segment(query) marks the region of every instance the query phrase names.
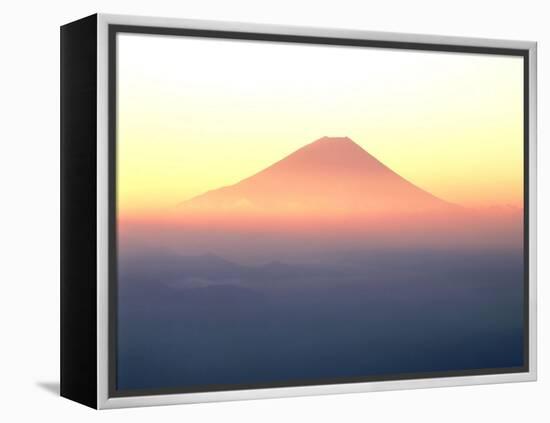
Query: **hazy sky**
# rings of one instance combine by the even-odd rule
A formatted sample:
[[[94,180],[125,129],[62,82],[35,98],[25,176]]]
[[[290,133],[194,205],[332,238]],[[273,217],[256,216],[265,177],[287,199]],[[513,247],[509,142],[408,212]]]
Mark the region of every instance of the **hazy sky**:
[[[324,136],[348,136],[392,169],[415,184],[445,200],[472,207],[510,204],[522,206],[523,96],[523,65],[520,57],[442,53],[351,47],[340,47],[128,34],[118,34],[118,198],[120,211],[131,214],[169,207],[205,191],[234,183],[268,166],[304,145]]]

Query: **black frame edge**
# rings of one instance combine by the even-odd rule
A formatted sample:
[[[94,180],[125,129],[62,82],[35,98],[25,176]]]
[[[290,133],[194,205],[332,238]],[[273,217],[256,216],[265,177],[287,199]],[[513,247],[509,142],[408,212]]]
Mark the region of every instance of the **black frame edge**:
[[[97,157],[97,15],[95,14],[60,27],[60,34],[60,188],[61,192],[60,209],[60,396],[97,409],[97,225],[96,221]]]

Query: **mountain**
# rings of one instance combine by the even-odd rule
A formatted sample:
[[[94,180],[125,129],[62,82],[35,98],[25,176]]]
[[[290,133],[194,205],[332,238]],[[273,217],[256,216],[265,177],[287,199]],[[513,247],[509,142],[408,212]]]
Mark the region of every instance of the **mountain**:
[[[349,138],[345,137],[323,137],[301,148],[263,170],[233,185],[209,191],[180,204],[180,211],[214,214],[291,215],[347,215],[351,214],[374,215],[381,213],[393,213],[442,210],[456,207],[436,197],[411,183],[390,169]]]

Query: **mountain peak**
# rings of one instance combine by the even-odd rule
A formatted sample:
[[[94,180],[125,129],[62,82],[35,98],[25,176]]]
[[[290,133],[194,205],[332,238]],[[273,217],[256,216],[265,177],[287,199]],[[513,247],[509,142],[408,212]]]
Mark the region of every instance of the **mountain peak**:
[[[324,136],[303,147],[324,146],[342,147],[349,146],[353,146],[361,148],[360,146],[347,136],[342,136],[334,137]]]
[[[379,170],[386,167],[359,145],[347,136],[339,137],[332,137],[324,136],[302,147],[273,165],[271,168],[285,168],[293,173],[297,170],[310,173],[310,177],[315,177],[315,173],[338,172],[336,173],[347,172],[359,168],[369,168],[373,171]]]
[[[319,139],[313,142],[350,142],[356,144],[349,137],[345,136],[329,137],[331,136],[324,136]]]

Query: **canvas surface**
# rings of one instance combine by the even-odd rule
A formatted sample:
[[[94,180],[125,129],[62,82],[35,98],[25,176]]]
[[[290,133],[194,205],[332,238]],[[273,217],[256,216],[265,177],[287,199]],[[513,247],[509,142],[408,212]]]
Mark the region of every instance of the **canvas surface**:
[[[117,37],[116,223],[117,227],[117,390],[145,392],[172,388],[187,392],[227,388],[337,382],[508,370],[524,367],[524,195],[523,58],[512,56],[262,42],[120,33]]]

